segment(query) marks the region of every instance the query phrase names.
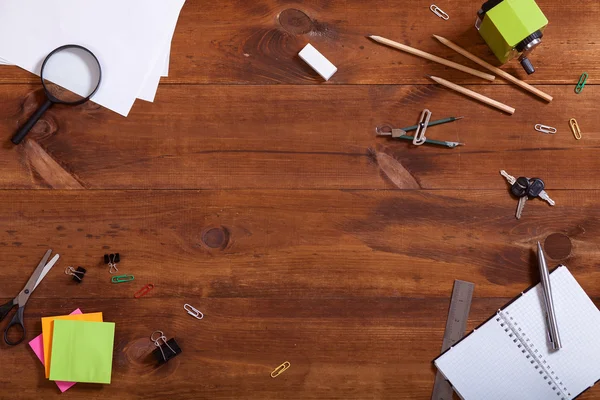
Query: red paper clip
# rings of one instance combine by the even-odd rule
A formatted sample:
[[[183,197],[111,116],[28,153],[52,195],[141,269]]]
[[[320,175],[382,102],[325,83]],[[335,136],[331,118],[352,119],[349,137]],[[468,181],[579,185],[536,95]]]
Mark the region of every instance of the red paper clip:
[[[145,295],[151,290],[155,287],[154,286],[153,284],[148,284],[144,286],[144,287],[134,294],[134,298],[138,299],[139,298]]]

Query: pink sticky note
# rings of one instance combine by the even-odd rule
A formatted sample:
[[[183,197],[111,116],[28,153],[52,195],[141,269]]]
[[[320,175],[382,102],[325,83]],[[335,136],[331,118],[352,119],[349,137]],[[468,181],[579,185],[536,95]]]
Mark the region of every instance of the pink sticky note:
[[[44,335],[40,334],[28,343],[42,364],[45,365],[44,357],[43,340],[43,336]],[[71,382],[55,381],[56,384],[61,392],[64,392],[70,388],[75,385],[75,382]],[[82,312],[79,308],[68,315],[82,314]]]

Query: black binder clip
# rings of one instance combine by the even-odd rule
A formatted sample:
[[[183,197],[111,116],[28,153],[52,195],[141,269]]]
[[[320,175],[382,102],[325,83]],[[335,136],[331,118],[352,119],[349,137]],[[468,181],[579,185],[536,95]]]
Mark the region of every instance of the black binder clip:
[[[162,331],[156,330],[158,331],[153,332],[150,338],[157,348],[152,353],[159,365],[161,365],[180,354],[182,351],[177,343],[174,338],[167,340]],[[162,340],[162,344],[159,342]]]
[[[76,270],[71,266],[70,266],[66,268],[65,273],[65,274],[73,276],[72,280],[78,283],[81,283],[87,271],[83,267],[79,266]]]
[[[109,268],[109,273],[114,274],[112,273],[118,272],[117,263],[121,262],[120,261],[120,257],[119,253],[114,253],[116,254],[105,254],[104,257],[104,263],[108,265],[109,265],[110,269]]]

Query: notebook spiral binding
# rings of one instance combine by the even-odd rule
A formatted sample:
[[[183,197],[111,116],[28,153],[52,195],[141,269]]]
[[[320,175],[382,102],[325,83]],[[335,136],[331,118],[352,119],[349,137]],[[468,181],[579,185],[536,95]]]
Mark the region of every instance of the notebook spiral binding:
[[[519,325],[507,311],[499,310],[495,319],[514,342],[530,363],[539,373],[561,400],[571,400],[571,394],[567,388],[544,358],[542,354],[536,349],[536,347],[518,325]]]

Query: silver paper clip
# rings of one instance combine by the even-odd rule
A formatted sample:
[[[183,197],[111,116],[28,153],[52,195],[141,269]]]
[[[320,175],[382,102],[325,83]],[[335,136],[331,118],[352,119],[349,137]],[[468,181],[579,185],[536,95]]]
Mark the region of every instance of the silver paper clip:
[[[117,265],[120,261],[120,256],[119,252],[114,254],[105,254],[104,257],[104,261],[109,267],[109,273],[112,274],[119,271],[118,270]]]
[[[442,10],[437,6],[434,4],[433,3],[430,7],[430,10],[436,15],[441,18],[445,20],[447,20],[450,18],[448,14]]]
[[[558,131],[557,130],[556,128],[540,124],[536,124],[534,127],[535,130],[546,134],[554,134]]]
[[[203,313],[196,309],[192,306],[189,304],[185,304],[183,308],[187,311],[188,314],[194,317],[199,320],[200,320],[204,317]]]
[[[430,110],[424,109],[421,114],[419,123],[413,139],[413,145],[419,146],[425,143],[427,139],[426,140],[425,134],[432,114]]]

